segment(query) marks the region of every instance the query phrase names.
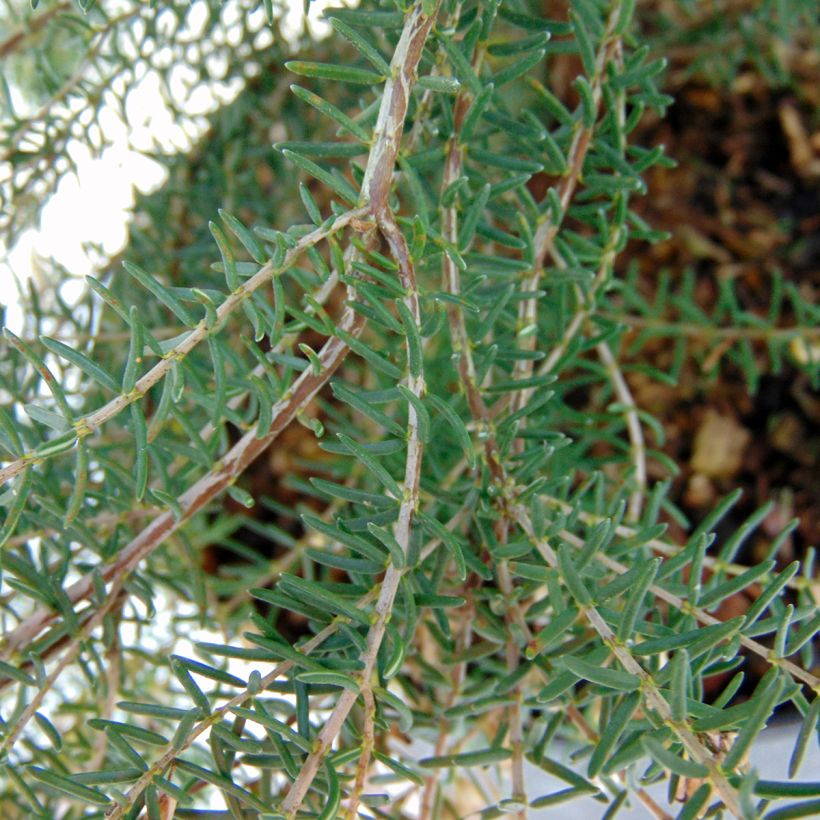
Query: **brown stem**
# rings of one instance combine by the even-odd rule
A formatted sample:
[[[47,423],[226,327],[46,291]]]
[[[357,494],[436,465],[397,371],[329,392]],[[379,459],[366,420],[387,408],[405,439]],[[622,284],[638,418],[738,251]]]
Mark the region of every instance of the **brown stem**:
[[[143,397],[149,390],[170,372],[173,367],[201,342],[220,328],[228,315],[248,299],[252,293],[267,283],[276,275],[290,267],[307,249],[365,216],[366,210],[358,209],[339,216],[332,223],[323,225],[301,238],[291,250],[286,253],[281,265],[275,267],[271,261],[266,264],[253,276],[227,296],[216,311],[216,323],[211,327],[203,320],[193,328],[181,342],[136,382],[134,389],[127,394],[120,394],[101,408],[75,422],[74,431],[78,440],[92,434],[103,424]],[[33,450],[0,469],[0,485],[19,474],[29,465],[43,461]]]
[[[130,573],[168,537],[193,515],[233,483],[236,479],[277,437],[291,422],[299,411],[309,402],[330,378],[349,353],[349,347],[336,336],[328,339],[318,355],[321,368],[317,375],[311,368],[304,370],[288,392],[274,405],[272,423],[265,437],[257,438],[255,431],[248,432],[211,471],[201,478],[178,498],[179,518],[170,511],[163,512],[138,534],[118,555],[115,561],[102,570],[103,579],[108,582]],[[3,646],[3,657],[7,658],[24,648],[58,615],[54,612],[41,610],[26,619],[6,637]],[[94,590],[94,573],[89,573],[66,589],[66,594],[72,603],[88,598]],[[354,336],[359,336],[366,320],[348,308],[339,325]]]

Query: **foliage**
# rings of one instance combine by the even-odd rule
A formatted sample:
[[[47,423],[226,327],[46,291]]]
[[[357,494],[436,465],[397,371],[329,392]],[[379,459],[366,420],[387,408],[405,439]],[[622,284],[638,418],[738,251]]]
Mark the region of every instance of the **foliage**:
[[[484,816],[516,815],[591,796],[608,818],[630,800],[665,818],[645,787],[666,778],[671,799],[687,798],[679,816],[802,817],[816,811],[820,785],[760,780],[745,758],[777,706],[791,702],[804,719],[789,769],[793,778],[818,727],[820,681],[809,671],[819,619],[812,558],[780,568],[774,563],[788,524],[759,565],[739,564],[738,553],[769,511],[764,506],[733,534],[713,534],[738,498],[732,494],[701,523],[690,522],[648,477],[647,463],[663,461],[644,438],[658,426],[634,401],[619,362],[625,331],[642,326],[636,349],[652,336],[722,335],[754,388],[763,364],[749,352],[757,342],[817,374],[811,340],[817,311],[784,286],[764,316],[741,310],[728,286],[710,315],[697,309],[685,282],[676,290],[657,282],[651,304],[634,276],[614,273],[625,244],[662,239],[630,209],[650,166],[669,162],[661,149],[629,143],[647,109],[663,114],[672,101],[657,85],[664,66],[634,34],[634,2],[575,1],[568,16],[549,20],[522,2],[421,2],[328,10],[333,36],[289,53],[277,7],[213,3],[192,54],[183,23],[192,6],[98,3],[82,18],[69,4],[41,6],[2,45],[11,54],[56,26],[85,27],[89,51],[42,80],[48,100],[24,118],[7,109],[7,229],[64,174],[71,138],[100,146],[99,101],[154,69],[170,87],[171,65],[187,60],[207,80],[248,77],[246,91],[211,117],[209,133],[188,157],[168,158],[169,184],[141,202],[125,256],[99,274],[78,306],[35,293],[22,338],[6,330],[0,369],[2,477],[2,816],[217,817],[453,816],[459,812],[459,791],[476,790]],[[567,52],[579,60],[572,99],[554,94],[546,68]],[[755,602],[743,616],[722,621],[719,605],[740,590],[754,590]],[[531,765],[567,784],[548,794],[527,792]],[[740,697],[750,656],[769,666],[750,696]],[[275,459],[288,463],[281,480],[297,500],[289,506],[270,484]],[[690,531],[682,545],[663,538],[670,520]],[[722,674],[727,681],[717,697],[706,698],[705,681]],[[311,445],[288,452],[294,421]],[[228,65],[211,76],[208,58],[220,50]],[[572,398],[580,388],[596,398],[581,412]],[[225,36],[229,8],[238,34]]]

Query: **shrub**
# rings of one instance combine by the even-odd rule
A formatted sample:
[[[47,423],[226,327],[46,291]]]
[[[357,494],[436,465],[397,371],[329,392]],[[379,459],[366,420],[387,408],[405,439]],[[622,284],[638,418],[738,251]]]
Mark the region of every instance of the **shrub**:
[[[420,1],[327,10],[333,33],[324,43],[302,38],[296,60],[280,34],[280,11],[265,4],[274,39],[261,38],[257,11],[242,2],[233,45],[216,2],[195,47],[195,69],[221,54],[225,80],[247,76],[248,90],[212,117],[210,133],[189,157],[168,159],[169,183],[141,201],[124,260],[108,266],[74,308],[54,292],[30,302],[26,339],[5,331],[0,418],[4,637],[1,645],[3,816],[216,817],[455,816],[470,789],[488,818],[591,796],[609,818],[628,800],[666,817],[645,788],[665,778],[683,816],[762,816],[774,800],[797,801],[766,816],[794,818],[817,811],[820,786],[760,780],[745,758],[777,706],[790,701],[804,718],[789,768],[794,777],[817,725],[819,679],[808,670],[820,615],[813,597],[811,560],[777,568],[774,560],[793,523],[774,538],[762,563],[743,566],[735,558],[770,507],[718,540],[713,532],[738,498],[732,493],[701,523],[690,523],[646,465],[674,470],[650,444],[662,432],[634,401],[622,364],[625,305],[645,305],[635,278],[616,275],[616,260],[627,244],[661,238],[631,208],[652,165],[669,163],[661,148],[633,144],[629,137],[649,108],[662,115],[672,101],[656,85],[664,66],[633,33],[634,2],[574,2],[567,18],[546,19],[521,2]],[[2,47],[11,54],[35,38],[42,68],[57,41],[61,65],[29,90],[52,100],[28,118],[14,113],[8,88],[8,231],[17,232],[31,214],[24,205],[57,185],[73,139],[99,144],[101,101],[151,68],[170,84],[174,61],[190,60],[184,3],[155,10],[136,4],[86,6],[84,19],[56,4],[40,10]],[[808,334],[817,312],[791,291],[792,331],[741,309],[725,288],[721,311],[696,317],[708,329],[727,314],[738,329],[729,348],[754,382],[761,366],[751,338],[816,373]],[[569,96],[555,94],[544,67],[565,54],[576,55],[578,73]],[[744,615],[721,621],[718,605],[744,589],[755,599]],[[769,669],[745,700],[738,695],[752,656]],[[547,772],[565,785],[544,795],[527,767]],[[58,24],[71,32],[80,54],[66,55],[65,38],[41,38]],[[681,544],[665,537],[668,521],[688,531]],[[718,695],[706,698],[704,680],[724,679]],[[270,149],[269,134],[279,128],[289,137]]]

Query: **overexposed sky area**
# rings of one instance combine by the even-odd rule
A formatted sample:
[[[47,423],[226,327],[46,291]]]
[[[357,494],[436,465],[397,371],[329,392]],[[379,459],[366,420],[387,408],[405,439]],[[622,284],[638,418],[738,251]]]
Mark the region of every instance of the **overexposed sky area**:
[[[14,332],[21,330],[23,314],[18,292],[31,277],[39,285],[38,271],[46,267],[41,260],[54,259],[70,276],[61,286],[61,296],[71,305],[86,286],[83,278],[124,248],[137,192],[145,194],[159,188],[166,179],[164,167],[140,151],[158,147],[165,151],[188,151],[207,127],[207,114],[238,96],[243,82],[201,84],[193,68],[181,65],[171,78],[171,92],[176,101],[185,101],[184,108],[192,120],[183,127],[176,124],[162,97],[158,75],[149,70],[128,91],[125,108],[127,123],[114,108],[103,108],[99,120],[103,138],[110,145],[96,158],[87,146],[75,141],[68,148],[78,172],[66,174],[43,209],[39,227],[24,231],[11,249],[0,243],[0,302],[6,306],[6,325]],[[312,33],[319,38],[326,36],[330,28],[321,15],[325,8],[341,4],[327,0],[312,0],[308,21]],[[303,22],[303,0],[285,0],[286,12],[282,27],[285,36],[298,34]],[[187,37],[195,37],[206,21],[205,3],[195,1],[188,17]],[[227,3],[223,12],[227,43],[239,34],[237,6]],[[258,17],[260,44],[272,36],[263,25],[264,13],[261,6],[251,14]],[[12,97],[18,110],[25,110],[26,103],[12,86]]]

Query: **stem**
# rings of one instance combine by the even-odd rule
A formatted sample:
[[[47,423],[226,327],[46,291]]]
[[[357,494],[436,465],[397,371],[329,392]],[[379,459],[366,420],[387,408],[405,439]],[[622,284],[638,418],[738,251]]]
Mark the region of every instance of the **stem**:
[[[374,722],[376,706],[371,687],[365,681],[360,692],[365,705],[363,732],[360,756],[357,765],[355,783],[346,814],[346,820],[355,820],[361,796],[366,787],[368,773],[372,751],[375,745]]]
[[[281,265],[275,266],[269,261],[252,277],[227,296],[216,311],[217,320],[210,328],[204,319],[195,326],[183,341],[166,354],[164,358],[139,379],[130,393],[119,395],[102,407],[78,420],[74,425],[75,437],[79,440],[93,433],[103,424],[140,399],[180,361],[204,339],[219,331],[226,317],[262,286],[266,284],[275,276],[292,266],[304,251],[366,215],[365,209],[357,209],[339,216],[330,224],[322,225],[301,238],[291,250],[286,253]],[[31,463],[40,463],[46,459],[37,456],[36,451],[30,451],[0,470],[0,485],[20,473]]]
[[[740,633],[739,638],[740,644],[764,660],[770,665],[780,668],[795,678],[802,681],[820,693],[820,678],[798,666],[786,658],[775,656],[770,648]],[[705,626],[716,625],[724,623],[721,619],[714,617],[701,608],[656,584],[651,584],[648,589],[653,595],[679,609],[688,613]],[[595,556],[604,566],[620,575],[625,574],[629,568],[616,560],[598,551]],[[565,530],[561,530],[559,534],[561,538],[577,548],[583,546],[583,539]]]
[[[111,581],[131,572],[169,536],[227,487],[265,450],[290,423],[301,409],[311,401],[345,359],[351,349],[335,335],[327,341],[317,356],[322,367],[317,375],[309,368],[305,369],[286,394],[274,405],[272,424],[264,437],[257,439],[255,431],[248,432],[240,440],[213,469],[177,498],[177,502],[181,515],[177,519],[171,511],[164,511],[139,533],[118,555],[116,560],[102,571],[103,580]],[[7,658],[27,645],[58,615],[54,612],[40,610],[24,620],[14,631],[7,635],[3,644],[2,657]],[[65,591],[72,604],[88,598],[94,590],[94,573],[89,572]],[[357,337],[364,326],[364,318],[347,308],[339,325]]]
[[[594,606],[590,604],[579,607],[584,616],[626,671],[640,678],[642,695],[648,706],[654,710],[677,736],[691,757],[709,770],[710,778],[720,794],[727,808],[738,817],[742,816],[739,796],[726,777],[714,756],[700,741],[687,721],[675,721],[671,708],[660,692],[652,677],[638,663],[625,644],[617,639],[615,634]],[[547,540],[538,536],[525,509],[520,506],[513,506],[510,512],[549,566],[558,569],[557,556]]]
[[[561,210],[558,218],[552,218],[548,213],[538,228],[534,237],[535,261],[531,274],[522,280],[521,291],[536,291],[543,273],[544,260],[553,247],[555,238],[563,222],[581,176],[584,163],[592,141],[602,97],[602,86],[607,62],[621,48],[621,38],[613,35],[621,12],[621,0],[615,0],[597,53],[594,74],[590,79],[596,116],[596,123],[587,127],[578,122],[570,146],[567,159],[568,170],[557,187]],[[517,329],[523,349],[535,350],[537,321],[537,298],[528,298],[519,303]],[[515,379],[528,379],[533,373],[533,359],[522,359],[517,361],[513,371]],[[510,406],[514,412],[522,408],[530,400],[533,388],[524,388],[513,394]],[[546,362],[552,362],[549,367],[545,364],[538,373],[549,372],[561,356],[552,354]],[[572,337],[583,322],[576,314],[570,326],[575,326]]]
[[[647,484],[646,449],[642,426],[638,414],[635,400],[616,359],[607,342],[601,342],[595,347],[606,370],[616,396],[625,407],[624,414],[631,445],[631,453],[635,473],[634,478],[637,485],[630,496],[627,512],[627,519],[632,523],[640,520]]]
[[[421,3],[417,3],[407,17],[391,62],[391,74],[386,83],[374,132],[373,141],[362,185],[362,201],[366,203],[399,266],[401,281],[406,293],[404,301],[418,327],[420,320],[419,302],[414,269],[405,240],[388,205],[388,198],[392,185],[392,176],[400,146],[409,99],[424,45],[439,7],[429,16],[424,14]],[[345,689],[316,740],[314,749],[305,761],[299,775],[290,788],[281,808],[288,819],[295,816],[323,760],[342,728],[359,693]],[[394,533],[396,540],[406,555],[409,549],[412,521],[418,502],[420,471],[423,446],[419,436],[419,419],[411,404],[408,409],[408,437],[403,496]],[[375,619],[367,635],[365,648],[360,657],[363,667],[361,678],[365,686],[369,683],[403,572],[391,564],[386,572],[374,613]],[[410,372],[406,385],[418,399],[422,398],[425,387],[423,374]]]

